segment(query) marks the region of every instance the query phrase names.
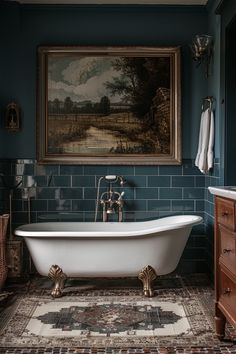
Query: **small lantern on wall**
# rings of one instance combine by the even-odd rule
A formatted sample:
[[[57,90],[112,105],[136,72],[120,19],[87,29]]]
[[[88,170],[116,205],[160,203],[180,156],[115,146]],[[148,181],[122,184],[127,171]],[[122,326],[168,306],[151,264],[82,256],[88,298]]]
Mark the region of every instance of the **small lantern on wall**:
[[[7,105],[5,116],[4,127],[4,128],[10,131],[16,132],[20,130],[21,125],[20,116],[20,108],[18,104],[13,102],[12,102]]]
[[[212,58],[213,52],[213,41],[212,36],[203,34],[201,35],[197,35],[193,38],[192,43],[190,46],[192,51],[193,57],[192,55],[193,60],[197,63],[197,67],[203,63],[205,67],[205,74],[208,79],[209,75],[209,69]]]

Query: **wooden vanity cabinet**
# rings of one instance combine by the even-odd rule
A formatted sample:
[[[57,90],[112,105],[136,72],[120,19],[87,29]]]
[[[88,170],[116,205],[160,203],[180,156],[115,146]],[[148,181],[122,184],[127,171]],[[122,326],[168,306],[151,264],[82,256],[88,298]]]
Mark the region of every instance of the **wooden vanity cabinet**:
[[[236,329],[236,200],[233,200],[216,196],[215,199],[215,319],[217,336],[221,339],[223,339],[225,335],[225,328],[226,318]]]

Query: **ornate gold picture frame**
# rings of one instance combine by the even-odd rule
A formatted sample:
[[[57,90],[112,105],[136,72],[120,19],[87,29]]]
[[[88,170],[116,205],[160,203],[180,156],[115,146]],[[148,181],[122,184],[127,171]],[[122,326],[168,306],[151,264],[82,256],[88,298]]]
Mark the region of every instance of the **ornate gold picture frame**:
[[[38,81],[37,116],[37,157],[39,163],[98,164],[136,164],[140,165],[155,164],[181,164],[180,99],[180,48],[174,47],[38,47],[39,74]]]

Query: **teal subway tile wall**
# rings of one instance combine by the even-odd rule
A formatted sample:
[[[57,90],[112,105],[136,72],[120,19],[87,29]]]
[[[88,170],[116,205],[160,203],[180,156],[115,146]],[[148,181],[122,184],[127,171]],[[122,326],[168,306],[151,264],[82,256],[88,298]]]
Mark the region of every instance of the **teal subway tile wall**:
[[[202,194],[203,186],[198,186],[196,176],[189,173],[188,178],[183,174],[188,164],[188,171],[196,172],[193,167],[194,161],[189,159],[177,168],[173,166],[165,166],[165,169],[157,166],[150,169],[151,175],[143,175],[143,167],[115,166],[72,166],[60,165],[54,166],[44,165],[38,165],[35,160],[1,160],[0,167],[2,172],[1,183],[1,199],[4,212],[9,211],[9,193],[13,189],[12,208],[12,221],[13,229],[22,224],[29,222],[27,199],[24,195],[26,188],[29,192],[30,200],[30,222],[55,221],[94,221],[98,181],[101,176],[101,172],[105,174],[111,173],[118,174],[122,171],[125,181],[124,186],[115,185],[116,190],[124,191],[124,221],[136,221],[147,220],[171,215],[187,213],[200,215],[204,217],[204,194]],[[179,267],[179,271],[204,271],[206,264],[206,259],[204,255],[206,243],[204,223],[193,228],[193,230]],[[106,191],[108,185],[104,181],[101,185],[101,192]],[[178,180],[176,176],[171,174],[173,170],[178,171]],[[98,221],[101,221],[101,211],[99,207]],[[184,193],[189,190],[191,184],[191,193]],[[166,170],[166,175],[159,174]],[[33,175],[28,175],[30,170]],[[22,183],[18,185],[21,179]],[[30,181],[30,185],[26,184]]]

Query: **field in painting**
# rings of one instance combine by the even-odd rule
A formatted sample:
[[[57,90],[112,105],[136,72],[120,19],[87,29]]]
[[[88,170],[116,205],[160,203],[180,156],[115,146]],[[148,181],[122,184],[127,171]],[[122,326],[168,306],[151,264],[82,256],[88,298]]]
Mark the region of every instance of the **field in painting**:
[[[165,136],[158,136],[158,126],[152,123],[152,130],[149,124],[144,124],[130,112],[124,112],[120,113],[114,113],[106,116],[93,114],[53,114],[49,116],[48,125],[48,149],[50,153],[87,154],[91,155],[106,154],[149,154],[168,153],[169,144],[165,142]]]

